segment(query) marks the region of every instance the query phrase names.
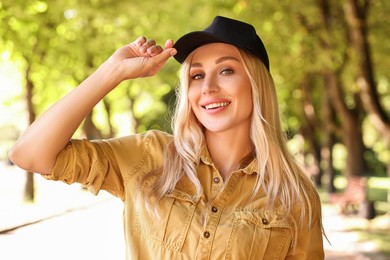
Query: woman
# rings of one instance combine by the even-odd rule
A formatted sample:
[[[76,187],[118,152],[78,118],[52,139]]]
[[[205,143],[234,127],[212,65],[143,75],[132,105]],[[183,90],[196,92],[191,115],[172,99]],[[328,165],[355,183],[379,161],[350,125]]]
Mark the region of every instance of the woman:
[[[275,89],[269,70],[268,55],[261,40],[252,25],[224,17],[217,16],[206,30],[186,34],[174,44],[169,39],[163,48],[142,37],[118,50],[78,87],[43,114],[20,138],[9,154],[13,162],[21,168],[40,173],[46,178],[71,183],[78,182],[88,186],[95,195],[103,189],[122,199],[125,206],[125,231],[128,257],[132,259],[323,259],[321,208],[319,198],[312,184],[287,151],[280,123]],[[152,130],[145,133],[106,140],[69,140],[89,111],[107,94],[124,80],[155,75],[172,55],[182,64],[181,79],[175,116],[173,120],[173,135]]]

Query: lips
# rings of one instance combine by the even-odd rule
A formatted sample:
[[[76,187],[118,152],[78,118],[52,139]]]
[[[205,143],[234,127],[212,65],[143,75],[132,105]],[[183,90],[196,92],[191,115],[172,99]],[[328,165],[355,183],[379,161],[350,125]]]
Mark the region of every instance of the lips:
[[[216,103],[211,103],[203,106],[201,106],[207,110],[214,109],[222,107],[224,107],[230,104],[230,102],[214,102]]]

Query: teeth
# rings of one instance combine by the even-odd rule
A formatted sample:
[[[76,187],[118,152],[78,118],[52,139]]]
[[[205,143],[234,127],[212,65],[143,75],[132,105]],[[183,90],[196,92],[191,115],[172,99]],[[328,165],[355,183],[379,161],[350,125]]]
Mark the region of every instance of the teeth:
[[[227,106],[229,103],[230,102],[222,102],[218,103],[213,103],[206,106],[204,107],[207,109],[211,109],[221,107]]]

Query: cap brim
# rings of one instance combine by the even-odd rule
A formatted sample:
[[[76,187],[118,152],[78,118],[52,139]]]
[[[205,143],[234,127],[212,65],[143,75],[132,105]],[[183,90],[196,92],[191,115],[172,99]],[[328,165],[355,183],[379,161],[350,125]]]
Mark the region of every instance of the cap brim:
[[[190,53],[199,47],[200,47],[206,44],[218,42],[227,42],[213,35],[203,31],[196,31],[187,34],[183,36],[174,44],[173,48],[176,48],[177,52],[177,54],[173,56],[179,63],[183,63]]]

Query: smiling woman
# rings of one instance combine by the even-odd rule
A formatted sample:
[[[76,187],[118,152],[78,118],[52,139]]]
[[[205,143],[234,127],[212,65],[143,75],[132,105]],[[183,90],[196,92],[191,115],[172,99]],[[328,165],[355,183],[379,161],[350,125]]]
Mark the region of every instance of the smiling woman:
[[[104,189],[123,200],[127,255],[131,259],[323,259],[321,206],[318,195],[310,180],[288,152],[280,121],[275,87],[269,70],[270,66],[267,53],[263,44],[252,25],[218,15],[207,29],[186,34],[174,44],[172,40],[167,41],[164,48],[143,37],[119,49],[89,77],[75,89],[49,109],[29,127],[10,152],[10,157],[18,166],[41,174],[49,180],[60,180],[67,183],[80,182],[95,194]],[[173,135],[152,129],[144,133],[105,140],[70,140],[73,134],[89,111],[104,97],[124,80],[154,76],[171,56],[181,63],[180,84],[177,90],[177,105],[173,119]]]

